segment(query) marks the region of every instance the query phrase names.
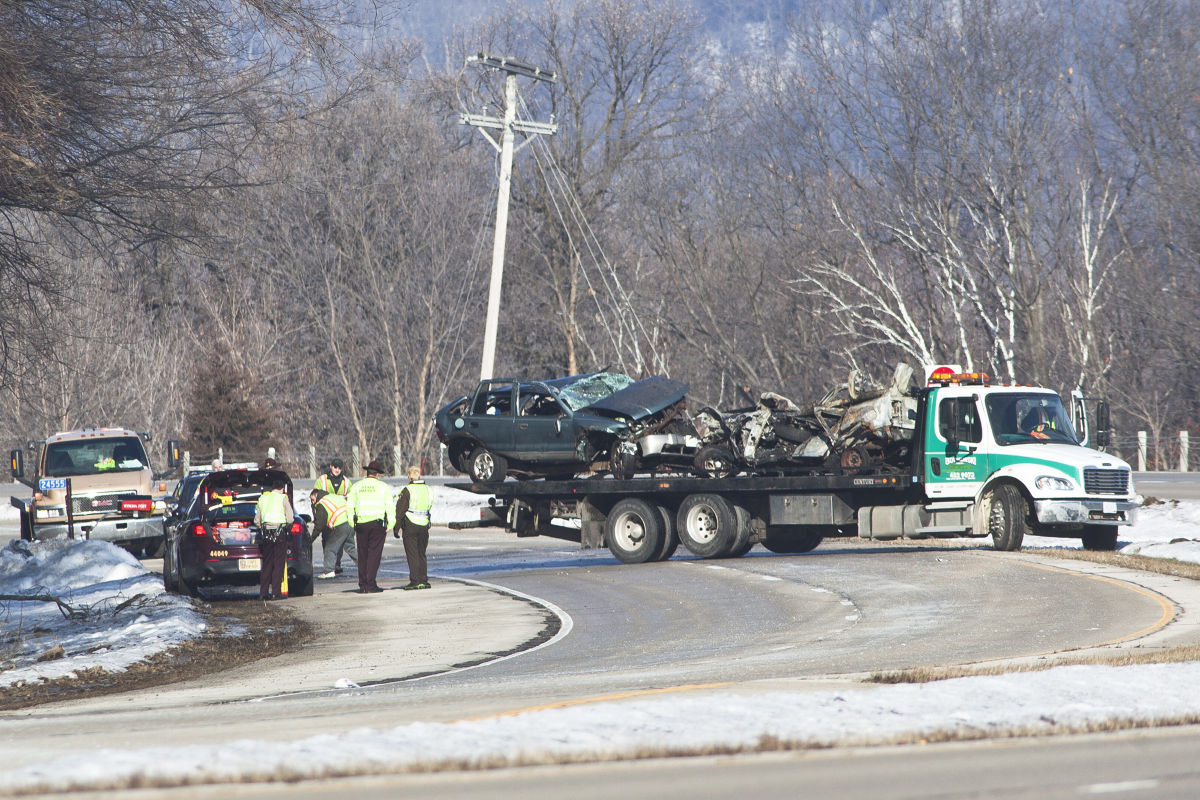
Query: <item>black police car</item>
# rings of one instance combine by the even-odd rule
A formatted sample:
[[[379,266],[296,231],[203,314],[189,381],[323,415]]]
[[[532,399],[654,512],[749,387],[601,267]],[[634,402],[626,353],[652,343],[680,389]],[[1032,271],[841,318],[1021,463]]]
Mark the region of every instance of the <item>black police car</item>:
[[[217,586],[257,586],[261,567],[261,552],[257,543],[257,529],[253,523],[257,499],[276,481],[282,481],[294,509],[293,486],[286,472],[278,469],[231,469],[204,474],[194,487],[186,509],[180,508],[169,524],[163,562],[164,586],[172,592],[197,596],[206,588]],[[287,571],[289,596],[310,596],[313,592],[313,572],[312,549],[305,516],[295,515],[288,536]]]

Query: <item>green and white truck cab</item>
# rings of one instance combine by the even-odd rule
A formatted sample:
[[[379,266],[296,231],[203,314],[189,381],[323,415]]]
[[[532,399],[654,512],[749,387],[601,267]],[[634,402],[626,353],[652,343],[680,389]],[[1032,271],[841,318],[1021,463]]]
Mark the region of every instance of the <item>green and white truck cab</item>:
[[[912,524],[901,524],[903,535],[991,535],[998,550],[1017,550],[1026,534],[1081,539],[1086,549],[1112,549],[1116,546],[1117,526],[1131,524],[1138,503],[1128,462],[1087,446],[1088,426],[1080,395],[1075,395],[1074,414],[1069,414],[1060,397],[1050,389],[1025,386],[990,386],[984,373],[963,374],[949,367],[928,372],[924,402],[918,403],[915,436],[920,462],[914,465],[914,479],[922,483],[926,502],[921,513],[909,512]],[[868,518],[865,535],[880,534],[889,526],[873,526]]]

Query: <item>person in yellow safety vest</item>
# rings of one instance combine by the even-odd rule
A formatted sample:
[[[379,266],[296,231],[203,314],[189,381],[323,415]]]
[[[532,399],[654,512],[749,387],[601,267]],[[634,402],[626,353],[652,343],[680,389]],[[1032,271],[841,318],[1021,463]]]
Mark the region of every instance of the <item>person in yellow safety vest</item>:
[[[286,484],[281,480],[276,480],[262,492],[256,503],[254,523],[258,530],[258,542],[261,553],[259,591],[259,599],[268,600],[281,599],[284,572],[286,568],[287,534],[294,517],[294,512],[286,492]]]
[[[347,554],[357,563],[358,557],[354,539],[354,531],[351,525],[347,498],[315,488],[309,493],[313,514],[312,538],[315,539],[318,533],[322,535],[323,571],[317,577],[323,579],[334,578],[341,570],[336,567],[344,545]]]
[[[328,493],[344,496],[348,496],[352,483],[344,473],[344,464],[341,459],[335,458],[329,462],[327,469],[318,476],[314,485],[314,489]],[[341,565],[344,551],[350,552],[352,559],[357,563],[358,559],[353,537],[352,536],[344,540],[343,544],[338,546],[332,568],[326,558],[325,573],[332,569],[335,574],[341,574],[343,570]]]
[[[390,487],[377,477],[383,473],[383,468],[378,461],[373,460],[366,466],[366,477],[353,485],[347,498],[349,510],[357,539],[359,584],[358,594],[382,592],[376,581],[387,533],[391,526],[391,516],[394,504]]]
[[[325,472],[318,476],[314,485],[314,489],[343,496],[348,496],[352,483],[344,473],[344,464],[342,460],[336,458],[331,460]]]
[[[432,588],[428,580],[426,551],[428,544],[431,521],[431,510],[433,503],[433,491],[421,478],[421,468],[415,465],[409,467],[407,473],[410,483],[402,489],[397,499],[395,513],[396,524],[392,535],[399,537],[402,530],[404,548],[409,570],[409,583],[401,588],[408,590]]]
[[[94,464],[95,471],[104,471],[116,468],[116,460],[108,456],[108,458],[102,458]]]

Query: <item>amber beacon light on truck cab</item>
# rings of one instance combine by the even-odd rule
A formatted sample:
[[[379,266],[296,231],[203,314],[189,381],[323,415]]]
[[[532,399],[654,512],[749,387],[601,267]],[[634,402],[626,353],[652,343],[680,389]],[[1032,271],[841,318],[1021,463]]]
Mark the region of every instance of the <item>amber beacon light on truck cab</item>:
[[[15,449],[9,452],[13,478],[34,490],[31,498],[12,497],[11,503],[20,510],[20,538],[38,540],[60,537],[99,539],[112,542],[139,556],[155,556],[162,551],[165,484],[154,484],[177,466],[178,445],[173,441],[168,443],[168,472],[154,474],[144,445],[151,435],[117,427],[97,427],[56,433],[43,441],[30,441],[27,448],[37,451],[33,479],[26,479],[23,449]]]

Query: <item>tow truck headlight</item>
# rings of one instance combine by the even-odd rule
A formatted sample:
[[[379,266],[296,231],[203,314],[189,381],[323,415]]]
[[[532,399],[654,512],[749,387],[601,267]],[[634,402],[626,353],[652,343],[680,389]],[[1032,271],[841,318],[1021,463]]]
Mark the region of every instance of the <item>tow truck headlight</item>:
[[[1035,482],[1035,486],[1040,490],[1047,491],[1072,491],[1077,487],[1071,480],[1056,476],[1044,475],[1038,477]]]
[[[66,510],[65,506],[58,506],[56,507],[40,507],[36,509],[36,518],[42,519],[45,518],[58,518],[66,516]]]

